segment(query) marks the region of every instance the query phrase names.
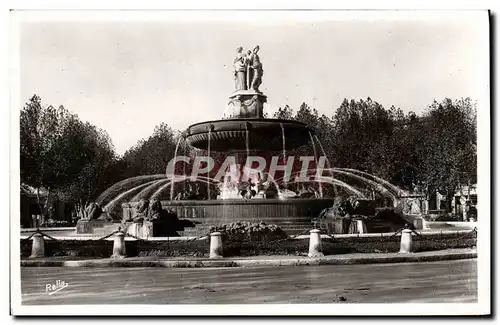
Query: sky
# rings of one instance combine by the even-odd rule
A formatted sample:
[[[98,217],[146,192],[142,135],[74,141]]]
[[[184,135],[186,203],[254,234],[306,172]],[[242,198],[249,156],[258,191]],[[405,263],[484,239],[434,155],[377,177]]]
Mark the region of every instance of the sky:
[[[341,18],[324,16],[320,19],[273,19],[273,13],[254,13],[250,18],[198,19],[185,14],[183,19],[143,20],[91,20],[79,19],[33,20],[21,22],[19,29],[19,93],[21,106],[34,94],[40,95],[44,104],[56,106],[62,105],[80,117],[107,131],[114,143],[117,153],[122,154],[139,140],[151,136],[155,126],[163,122],[178,130],[183,130],[193,123],[221,118],[234,87],[232,64],[238,45],[249,49],[259,44],[264,73],[260,90],[268,96],[267,112],[271,114],[280,106],[288,105],[295,110],[304,102],[331,117],[344,99],[364,99],[369,97],[387,107],[393,105],[403,110],[421,113],[435,99],[469,97],[478,101],[488,84],[483,68],[488,52],[487,15],[478,21],[477,16],[457,15],[424,15],[408,18],[398,15],[360,17],[353,13]]]

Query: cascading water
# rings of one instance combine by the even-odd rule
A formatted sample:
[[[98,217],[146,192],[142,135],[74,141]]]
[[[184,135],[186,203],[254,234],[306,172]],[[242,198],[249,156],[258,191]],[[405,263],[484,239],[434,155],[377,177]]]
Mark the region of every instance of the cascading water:
[[[188,146],[186,145],[184,145],[184,156],[187,156],[188,152]],[[186,175],[186,166],[184,163],[183,168],[183,175]],[[183,182],[183,190],[185,193],[186,189],[186,182]]]
[[[337,168],[333,168],[333,171],[340,175],[344,175],[348,177],[366,184],[376,192],[384,196],[391,198],[391,200],[395,200],[397,198],[397,194],[395,194],[392,188],[385,185],[384,183],[375,181],[366,177],[359,175],[354,172],[343,169]]]
[[[395,195],[399,196],[404,195],[408,195],[409,193],[385,180],[381,178],[376,176],[359,170],[347,168],[339,168],[337,169],[342,170],[357,174],[366,178],[368,178],[378,183],[383,184],[383,186],[391,190]]]
[[[285,139],[285,132],[283,124],[284,123],[280,123],[281,130],[282,136],[283,152],[283,157],[285,160],[286,154],[286,148],[285,144],[286,146]]]
[[[132,177],[121,181],[115,184],[102,193],[96,200],[96,201],[100,206],[104,206],[121,193],[136,186],[155,180],[162,180],[168,177],[164,174],[157,174],[153,175],[145,175]]]
[[[250,153],[249,136],[249,124],[246,124],[245,136],[246,140],[245,138],[246,149],[246,153],[247,159]]]
[[[107,213],[112,213],[113,209],[120,203],[139,192],[140,191],[145,188],[157,182],[158,182],[158,180],[155,180],[139,185],[125,191],[121,193],[107,204],[103,207],[103,210],[109,212]]]
[[[211,138],[211,134],[212,128],[210,127],[208,131],[208,146],[207,144],[208,157],[211,157],[210,146]],[[207,183],[207,192],[209,201],[211,198],[211,194],[210,185],[211,184]],[[209,171],[211,170],[210,159],[207,162],[208,167],[207,165]],[[207,176],[209,177],[209,175],[207,172]]]
[[[309,135],[312,143],[315,160],[316,168],[316,178],[318,175],[318,161],[316,148],[313,137],[311,132],[309,130]],[[323,193],[321,181],[318,181],[320,195],[321,199],[323,197]]]
[[[142,199],[152,199],[152,194],[156,193],[156,191],[164,186],[169,186],[172,180],[167,178],[166,179],[158,181],[145,188],[133,197],[132,197],[131,201],[136,202]]]
[[[171,183],[170,200],[173,201],[174,197],[174,186],[175,180],[174,182],[175,167],[173,168],[170,176],[172,180]],[[179,137],[178,141],[177,141],[174,153],[174,167],[175,165],[177,154],[178,148],[180,144],[182,137]]]
[[[351,194],[359,198],[363,198],[364,196],[362,192],[358,190],[354,187],[348,184],[337,179],[329,178],[322,177],[322,179],[325,183],[329,183],[333,185],[334,187],[338,186],[342,188]]]
[[[283,123],[280,123],[281,131],[282,135],[283,153],[283,161],[286,162],[286,153],[285,132],[284,128]],[[286,188],[286,181],[284,181],[284,184]]]
[[[249,140],[250,134],[249,127],[249,123],[246,123],[245,139],[246,147],[246,156],[245,158],[247,161],[250,154],[250,142],[249,144],[250,138]],[[242,168],[241,170],[243,170]]]
[[[321,142],[316,134],[314,136],[319,145],[323,155],[325,157],[329,172],[332,179],[334,179],[334,175],[332,167],[324,149]],[[334,196],[337,197],[337,192],[336,187],[333,183],[333,186]]]
[[[158,188],[151,196],[150,198],[151,200],[156,199],[158,198],[163,191],[172,185],[173,181],[173,179],[172,178],[171,183],[167,183]],[[171,192],[172,194],[172,191]]]

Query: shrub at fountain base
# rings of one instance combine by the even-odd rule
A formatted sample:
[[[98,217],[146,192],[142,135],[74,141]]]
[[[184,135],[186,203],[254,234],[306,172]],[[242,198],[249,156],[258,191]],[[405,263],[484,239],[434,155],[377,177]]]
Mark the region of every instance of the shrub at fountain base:
[[[258,223],[242,222],[233,222],[233,223],[210,227],[210,233],[215,232],[221,232],[223,242],[269,242],[288,238],[287,234],[282,229],[276,225],[268,225],[263,222]]]
[[[71,227],[75,225],[70,222],[65,220],[58,220],[48,219],[39,226],[42,228],[48,228],[67,227]]]

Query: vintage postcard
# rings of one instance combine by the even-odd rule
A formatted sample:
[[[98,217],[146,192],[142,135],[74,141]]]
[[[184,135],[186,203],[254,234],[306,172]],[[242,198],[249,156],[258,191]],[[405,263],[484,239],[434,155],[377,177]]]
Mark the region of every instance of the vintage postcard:
[[[360,11],[300,10],[220,11],[215,10],[89,11],[13,10],[10,14],[11,118],[11,314],[19,315],[489,315],[490,311],[490,25],[489,11]]]

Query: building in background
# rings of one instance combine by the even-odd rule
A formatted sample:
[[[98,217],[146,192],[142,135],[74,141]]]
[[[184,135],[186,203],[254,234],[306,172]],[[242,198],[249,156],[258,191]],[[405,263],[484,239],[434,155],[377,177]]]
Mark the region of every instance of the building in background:
[[[473,218],[477,220],[477,185],[472,185],[470,186],[463,186],[455,195],[452,201],[452,212],[456,215],[460,215],[464,221]]]

